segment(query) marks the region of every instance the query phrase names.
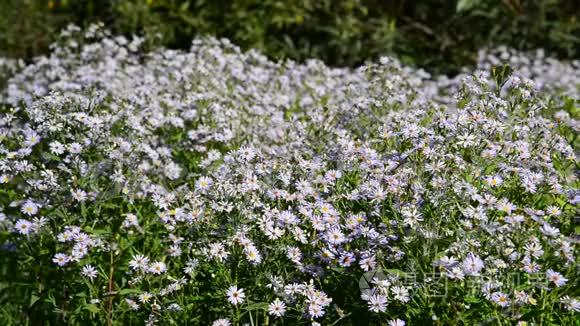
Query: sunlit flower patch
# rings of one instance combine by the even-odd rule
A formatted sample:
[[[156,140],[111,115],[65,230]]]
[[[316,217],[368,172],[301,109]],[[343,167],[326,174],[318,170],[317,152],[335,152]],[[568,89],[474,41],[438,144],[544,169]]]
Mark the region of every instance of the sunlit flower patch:
[[[453,78],[432,76],[386,57],[355,70],[330,68],[315,60],[300,64],[291,61],[273,62],[255,51],[243,52],[225,40],[195,39],[189,52],[161,49],[146,51],[142,39],[110,36],[96,25],[83,32],[71,27],[49,57],[43,57],[15,72],[0,96],[0,208],[2,283],[11,292],[10,303],[3,313],[16,320],[79,324],[321,325],[528,324],[573,324],[580,309],[577,288],[577,206],[580,201],[577,177],[579,70],[578,62],[559,62],[540,53],[528,54],[503,49],[481,52],[478,68]]]

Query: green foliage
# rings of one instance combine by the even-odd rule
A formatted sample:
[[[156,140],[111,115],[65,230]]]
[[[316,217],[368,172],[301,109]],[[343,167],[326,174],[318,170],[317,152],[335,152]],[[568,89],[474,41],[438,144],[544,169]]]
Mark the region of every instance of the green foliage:
[[[2,0],[0,4],[0,56],[28,58],[44,53],[48,50],[48,46],[56,39],[60,30],[69,24],[84,25],[90,21],[103,20],[108,23],[113,15],[109,1],[79,0]]]
[[[563,57],[577,57],[580,46],[580,26],[577,20],[580,5],[574,1],[560,0],[527,1],[523,0],[460,0],[456,1],[356,0],[337,1],[327,0],[295,0],[291,1],[271,0],[124,0],[84,1],[52,0],[5,0],[0,3],[0,55],[30,57],[44,52],[59,30],[70,22],[84,26],[99,19],[118,33],[145,33],[152,42],[187,49],[194,35],[207,34],[228,38],[245,48],[257,48],[273,58],[291,58],[301,60],[312,57],[319,58],[332,65],[357,65],[383,54],[396,54],[402,57],[405,63],[428,67],[434,71],[455,72],[460,66],[474,62],[476,51],[482,47],[504,44],[520,49],[543,47]]]

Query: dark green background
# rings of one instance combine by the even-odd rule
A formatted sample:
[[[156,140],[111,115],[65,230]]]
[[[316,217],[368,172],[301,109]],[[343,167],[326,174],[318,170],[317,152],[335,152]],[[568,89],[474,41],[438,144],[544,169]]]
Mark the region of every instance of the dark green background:
[[[46,52],[60,29],[72,22],[82,27],[94,21],[102,21],[116,33],[134,33],[150,36],[151,42],[177,48],[188,48],[193,36],[209,34],[228,38],[244,48],[258,48],[272,58],[292,58],[300,60],[316,56],[333,66],[354,66],[383,54],[396,54],[407,64],[425,67],[431,71],[452,73],[460,67],[475,62],[477,49],[504,44],[520,49],[544,48],[559,58],[578,58],[580,46],[580,0],[426,0],[422,1],[400,0],[189,0],[1,0],[0,5],[0,55],[27,59]],[[153,38],[159,32],[162,38]]]

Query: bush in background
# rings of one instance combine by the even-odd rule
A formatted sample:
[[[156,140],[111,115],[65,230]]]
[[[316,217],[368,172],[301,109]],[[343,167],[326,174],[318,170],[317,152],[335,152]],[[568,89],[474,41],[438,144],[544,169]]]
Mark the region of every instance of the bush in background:
[[[244,48],[256,48],[273,58],[291,58],[301,60],[315,56],[334,66],[354,66],[383,54],[397,54],[405,63],[428,67],[437,72],[456,72],[460,66],[476,62],[476,50],[483,47],[505,44],[517,49],[544,48],[562,58],[578,57],[580,26],[577,20],[580,6],[576,1],[560,0],[526,1],[522,0],[460,0],[456,1],[354,0],[335,1],[329,0],[299,0],[291,1],[269,0],[188,0],[80,0],[5,0],[0,3],[0,55],[15,57],[31,57],[45,52],[61,28],[70,23],[86,26],[89,22],[102,21],[116,33],[135,33],[161,37],[149,37],[151,41],[172,47],[188,48],[195,35],[206,34],[229,38]]]

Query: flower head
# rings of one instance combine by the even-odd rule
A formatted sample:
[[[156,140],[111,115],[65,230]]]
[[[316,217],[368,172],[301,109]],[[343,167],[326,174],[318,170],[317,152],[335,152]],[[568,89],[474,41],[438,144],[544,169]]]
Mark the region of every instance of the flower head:
[[[284,302],[277,298],[269,305],[268,310],[269,314],[277,317],[281,317],[285,314],[286,308],[286,306]]]
[[[240,289],[235,285],[231,285],[228,289],[226,294],[228,298],[228,300],[231,304],[236,305],[243,303],[245,296],[244,290],[240,288]]]

